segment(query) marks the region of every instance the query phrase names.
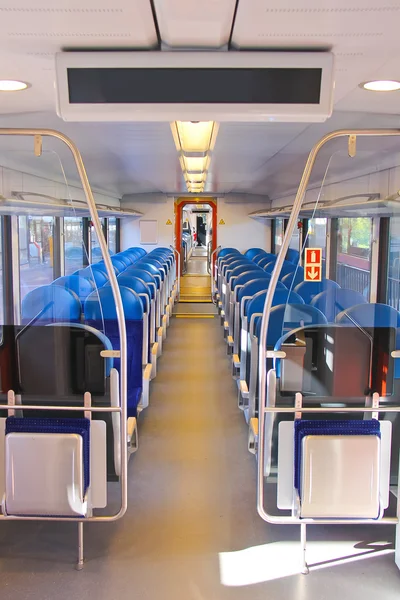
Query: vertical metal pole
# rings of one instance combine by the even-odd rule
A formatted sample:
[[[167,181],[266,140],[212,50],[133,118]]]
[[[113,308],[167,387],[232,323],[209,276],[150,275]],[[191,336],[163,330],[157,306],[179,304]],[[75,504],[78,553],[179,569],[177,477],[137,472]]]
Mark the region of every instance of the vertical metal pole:
[[[309,569],[307,564],[306,555],[306,545],[307,541],[306,532],[306,527],[307,527],[305,523],[300,524],[301,542],[301,573],[303,574],[307,574],[309,573]]]
[[[79,571],[83,569],[84,563],[84,547],[83,526],[85,524],[81,520],[78,524],[78,559],[77,563],[76,568]]]

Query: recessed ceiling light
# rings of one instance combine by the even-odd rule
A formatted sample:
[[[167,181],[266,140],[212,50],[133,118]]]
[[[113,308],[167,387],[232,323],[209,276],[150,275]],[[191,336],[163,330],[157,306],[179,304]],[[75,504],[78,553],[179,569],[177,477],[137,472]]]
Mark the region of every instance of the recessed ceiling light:
[[[0,91],[6,92],[15,91],[21,91],[26,89],[30,86],[29,85],[28,83],[16,80],[0,80]]]
[[[370,81],[360,84],[360,87],[370,91],[384,92],[400,90],[400,82],[393,80],[373,80],[375,81]]]

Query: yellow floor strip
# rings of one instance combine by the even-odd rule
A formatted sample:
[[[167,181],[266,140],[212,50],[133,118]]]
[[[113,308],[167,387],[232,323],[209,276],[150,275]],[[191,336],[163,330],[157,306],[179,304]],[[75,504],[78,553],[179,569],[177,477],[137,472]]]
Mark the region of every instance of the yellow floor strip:
[[[213,318],[216,316],[211,314],[193,313],[181,313],[179,314],[173,315],[177,318],[203,318],[208,319]]]

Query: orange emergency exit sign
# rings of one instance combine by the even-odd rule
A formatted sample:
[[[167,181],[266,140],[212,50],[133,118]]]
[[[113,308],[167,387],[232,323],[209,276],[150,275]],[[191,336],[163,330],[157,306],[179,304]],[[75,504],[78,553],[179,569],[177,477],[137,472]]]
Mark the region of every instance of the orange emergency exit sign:
[[[322,280],[322,248],[306,248],[305,253],[304,278],[305,281],[313,281],[318,282]]]

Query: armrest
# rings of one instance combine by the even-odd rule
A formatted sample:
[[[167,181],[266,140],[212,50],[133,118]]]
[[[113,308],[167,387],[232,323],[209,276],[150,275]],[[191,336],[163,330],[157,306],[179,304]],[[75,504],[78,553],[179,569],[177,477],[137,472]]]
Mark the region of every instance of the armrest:
[[[239,389],[240,393],[244,399],[248,399],[249,397],[249,392],[247,384],[248,383],[244,380],[239,380]]]
[[[233,346],[234,345],[234,341],[232,336],[230,334],[227,338],[227,342],[229,346]]]
[[[241,363],[240,364],[240,359],[238,355],[239,354],[234,354],[233,357],[233,365],[235,368],[239,368]]]
[[[149,403],[150,382],[152,373],[152,364],[148,363],[143,372],[143,380],[142,378],[143,383],[142,398],[139,406],[141,410],[148,407]]]

